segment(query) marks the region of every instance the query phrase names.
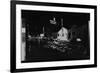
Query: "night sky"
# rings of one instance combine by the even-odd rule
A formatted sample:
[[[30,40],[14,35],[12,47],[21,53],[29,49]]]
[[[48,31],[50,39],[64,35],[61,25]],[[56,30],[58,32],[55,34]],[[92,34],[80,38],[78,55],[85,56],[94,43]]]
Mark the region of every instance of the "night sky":
[[[69,12],[71,13],[65,12],[58,12],[44,11],[38,11],[26,10],[22,10],[22,19],[25,19],[25,21],[27,25],[25,26],[29,27],[29,32],[30,30],[31,34],[35,35],[32,33],[37,33],[38,34],[44,32],[42,31],[43,29],[43,25],[45,27],[45,31],[48,32],[52,32],[50,33],[55,32],[56,32],[60,30],[61,26],[61,17],[63,20],[63,26],[68,29],[69,29],[74,25],[78,26],[79,27],[85,24],[88,24],[89,18],[90,18],[88,13],[75,13]],[[53,20],[53,17],[55,17],[57,22],[57,25],[52,24],[51,25],[49,20]]]

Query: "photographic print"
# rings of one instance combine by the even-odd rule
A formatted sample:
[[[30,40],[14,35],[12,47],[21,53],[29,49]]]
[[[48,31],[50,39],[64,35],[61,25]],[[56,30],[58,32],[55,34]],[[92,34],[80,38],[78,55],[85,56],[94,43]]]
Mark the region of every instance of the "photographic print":
[[[11,45],[11,72],[15,71],[19,72],[20,71],[31,71],[50,70],[76,68],[96,67],[96,6],[81,5],[67,4],[50,3],[34,2],[16,1],[12,1],[11,4],[11,13],[12,11],[11,20]]]
[[[81,13],[63,12],[59,12],[41,11],[23,10],[21,11],[22,19],[22,49],[24,49],[24,51],[22,55],[22,62],[46,61],[50,61],[69,60],[73,60],[90,59],[90,44],[89,39],[90,37],[89,32],[89,28],[90,14],[88,13]]]

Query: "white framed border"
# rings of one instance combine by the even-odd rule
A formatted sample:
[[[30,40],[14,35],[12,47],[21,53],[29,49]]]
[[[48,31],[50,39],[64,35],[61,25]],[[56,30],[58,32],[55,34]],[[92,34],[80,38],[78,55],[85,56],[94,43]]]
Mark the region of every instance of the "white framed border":
[[[51,67],[66,66],[70,66],[85,65],[89,65],[94,64],[94,9],[85,8],[81,8],[67,7],[58,7],[48,6],[44,6],[38,5],[40,6],[34,5],[23,5],[17,4],[16,7],[16,40],[17,38],[16,43],[16,69],[20,69],[31,68],[36,68],[47,67]],[[26,63],[21,63],[21,10],[34,10],[49,11],[57,11],[61,12],[59,11],[64,12],[77,12],[86,13],[90,13],[90,20],[89,24],[90,34],[91,38],[90,36],[90,60],[81,60],[67,61],[61,61],[47,62],[40,62]]]

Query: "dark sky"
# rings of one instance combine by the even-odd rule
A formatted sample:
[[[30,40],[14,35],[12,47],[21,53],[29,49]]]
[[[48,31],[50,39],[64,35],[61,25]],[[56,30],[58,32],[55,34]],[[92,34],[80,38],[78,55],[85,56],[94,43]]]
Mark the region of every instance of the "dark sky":
[[[48,32],[57,32],[61,27],[61,18],[63,18],[63,23],[65,28],[66,27],[68,29],[70,29],[73,25],[77,25],[79,27],[83,25],[88,24],[89,18],[90,18],[89,15],[90,17],[89,13],[75,13],[69,12],[71,13],[67,12],[57,12],[43,11],[38,11],[26,10],[22,10],[22,18],[25,19],[25,23],[29,25],[28,26],[31,33],[32,32],[42,33],[42,29],[44,25],[45,26],[45,30]],[[53,17],[55,17],[57,21],[57,25],[50,24],[49,20],[53,19]]]

